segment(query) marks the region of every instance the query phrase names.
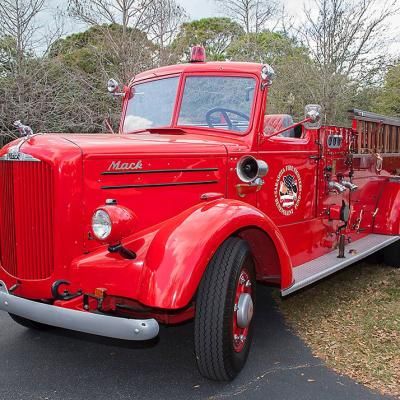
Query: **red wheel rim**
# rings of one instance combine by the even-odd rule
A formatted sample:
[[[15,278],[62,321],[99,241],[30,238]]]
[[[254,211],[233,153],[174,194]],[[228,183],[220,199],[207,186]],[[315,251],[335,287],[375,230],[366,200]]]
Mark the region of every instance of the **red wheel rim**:
[[[246,345],[250,324],[243,328],[239,326],[238,321],[239,301],[242,295],[249,294],[252,298],[253,292],[252,283],[250,279],[250,275],[246,269],[242,269],[237,283],[236,290],[234,307],[233,312],[233,345],[235,352],[240,353]]]

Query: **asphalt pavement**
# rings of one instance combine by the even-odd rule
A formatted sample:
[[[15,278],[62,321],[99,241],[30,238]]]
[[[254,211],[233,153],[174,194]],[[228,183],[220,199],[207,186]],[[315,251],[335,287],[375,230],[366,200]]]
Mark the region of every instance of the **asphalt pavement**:
[[[6,313],[0,313],[0,400],[70,400],[175,399],[200,399],[325,400],[364,400],[391,399],[373,392],[361,385],[328,369],[320,359],[314,357],[302,341],[287,328],[271,297],[270,289],[258,286],[258,306],[255,323],[256,332],[252,349],[246,367],[236,380],[230,383],[215,383],[202,378],[197,371],[193,351],[193,323],[161,329],[159,340],[146,345],[102,338],[58,329],[42,332],[25,329],[12,321]]]

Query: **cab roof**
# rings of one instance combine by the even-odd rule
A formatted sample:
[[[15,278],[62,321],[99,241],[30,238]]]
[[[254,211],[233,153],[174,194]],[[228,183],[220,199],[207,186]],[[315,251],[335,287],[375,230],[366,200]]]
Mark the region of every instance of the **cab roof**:
[[[221,72],[236,73],[240,72],[243,73],[260,74],[262,68],[264,64],[244,62],[232,62],[226,61],[224,62],[201,62],[184,64],[180,64],[157,68],[143,72],[135,76],[131,83],[147,79],[169,75],[185,73],[200,73]]]

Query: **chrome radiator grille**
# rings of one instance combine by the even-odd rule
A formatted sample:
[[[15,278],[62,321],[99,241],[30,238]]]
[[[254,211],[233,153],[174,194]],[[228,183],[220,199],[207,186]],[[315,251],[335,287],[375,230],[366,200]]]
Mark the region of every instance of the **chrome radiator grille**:
[[[22,161],[6,161],[0,160],[0,258],[2,267],[11,275],[20,279],[27,279],[38,280],[47,278],[52,274],[54,266],[54,223],[53,219],[54,199],[54,190],[53,173],[51,167],[44,162]]]

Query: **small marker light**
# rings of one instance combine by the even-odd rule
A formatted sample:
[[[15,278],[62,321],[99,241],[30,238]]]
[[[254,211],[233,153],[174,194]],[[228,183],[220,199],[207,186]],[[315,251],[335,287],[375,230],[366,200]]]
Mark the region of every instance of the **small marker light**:
[[[95,297],[102,299],[106,296],[107,289],[103,288],[96,288],[94,292]]]
[[[206,62],[206,55],[204,47],[200,46],[193,46],[191,50],[190,63],[194,63],[201,62],[203,63]]]

